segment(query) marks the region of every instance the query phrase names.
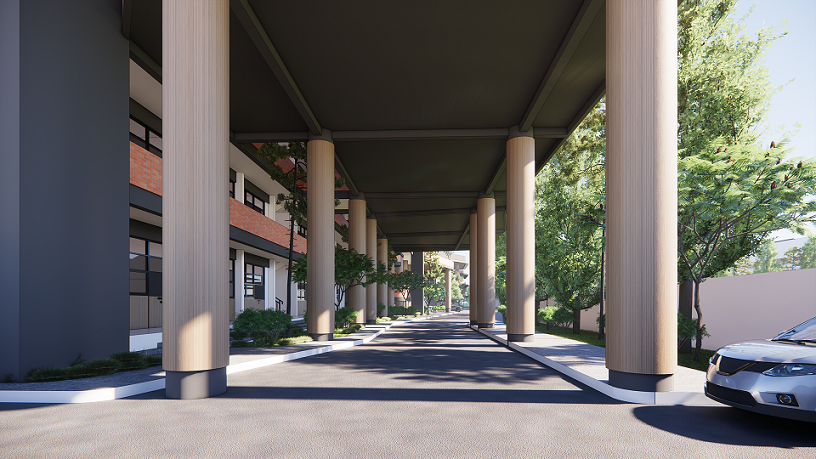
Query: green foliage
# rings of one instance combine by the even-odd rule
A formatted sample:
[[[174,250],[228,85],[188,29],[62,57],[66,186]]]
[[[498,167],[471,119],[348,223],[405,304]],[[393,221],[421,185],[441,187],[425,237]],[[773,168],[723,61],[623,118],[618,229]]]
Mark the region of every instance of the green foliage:
[[[355,249],[348,249],[338,245],[335,248],[335,267],[334,271],[335,283],[340,289],[341,293],[335,305],[337,307],[342,304],[348,289],[356,285],[367,286],[380,280],[375,269],[373,259],[367,255],[358,253]],[[293,265],[293,282],[307,282],[307,257],[303,256]]]
[[[346,328],[355,322],[359,311],[354,310],[349,307],[344,307],[337,310],[335,314],[335,326],[341,328]]]
[[[537,321],[541,323],[560,326],[565,328],[572,324],[574,319],[574,315],[572,311],[562,307],[548,306],[537,311]]]
[[[730,17],[737,0],[687,0],[678,5],[678,148],[690,154],[704,150],[711,142],[720,137],[730,144],[753,144],[759,136],[769,108],[771,97],[780,90],[771,84],[768,69],[762,65],[764,55],[774,42],[787,34],[787,30],[766,26],[754,36],[744,33],[744,18],[735,20]]]
[[[391,318],[387,316],[382,316],[384,317],[378,317],[376,320],[377,323],[388,322],[392,321],[391,320]]]
[[[465,296],[463,292],[464,280],[463,276],[457,272],[453,272],[451,276],[451,301],[456,302],[461,301],[465,299]]]
[[[687,341],[695,339],[697,334],[697,320],[689,318],[679,312],[677,314],[677,334],[679,342],[678,349]],[[704,324],[700,328],[702,337],[710,337],[710,335],[707,331]]]
[[[150,356],[137,352],[119,352],[111,355],[110,358],[87,361],[81,361],[81,357],[73,364],[66,368],[46,367],[32,370],[26,378],[26,382],[44,382],[76,379],[107,375],[123,371],[137,370],[161,365],[161,357],[155,356]]]
[[[778,261],[778,252],[775,247],[773,240],[774,239],[767,238],[763,239],[756,252],[756,260],[753,265],[753,273],[764,273],[781,271],[781,267]]]
[[[389,313],[392,317],[401,316],[413,316],[417,312],[413,306],[409,307],[399,306],[391,306],[389,309]]]
[[[445,270],[439,259],[439,252],[425,252],[424,257],[424,272],[426,281],[424,287],[423,286],[425,303],[429,307],[433,301],[444,301],[446,296]]]
[[[808,241],[803,245],[801,255],[799,266],[800,269],[811,269],[816,268],[816,239],[813,235],[809,235]]]
[[[252,337],[254,340],[259,341],[258,345],[269,346],[275,344],[280,334],[286,330],[291,323],[291,316],[282,311],[246,309],[235,318],[232,329]]]
[[[426,279],[418,273],[413,271],[406,270],[399,273],[391,273],[389,276],[389,284],[402,295],[406,303],[410,297],[410,291],[417,289],[423,289],[426,285]]]
[[[0,379],[0,383],[15,383],[16,379],[12,373],[8,373],[10,374],[5,374],[1,380]]]
[[[381,317],[386,308],[386,305],[380,304],[382,303],[377,303],[377,315]]]
[[[306,335],[307,336],[292,336],[279,339],[277,344],[280,346],[284,346],[296,344],[301,344],[314,341],[311,337]]]
[[[502,322],[505,323],[506,323],[506,315],[507,309],[506,305],[502,304],[497,308],[497,310],[502,316]]]

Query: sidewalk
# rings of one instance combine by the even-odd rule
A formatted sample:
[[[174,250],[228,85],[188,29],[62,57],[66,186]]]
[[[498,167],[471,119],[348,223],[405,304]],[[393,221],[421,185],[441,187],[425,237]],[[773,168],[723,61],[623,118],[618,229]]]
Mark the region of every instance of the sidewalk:
[[[536,333],[534,342],[518,343],[513,341],[508,345],[505,324],[497,322],[493,329],[480,329],[474,325],[470,327],[495,341],[529,357],[614,399],[632,403],[655,405],[715,406],[719,405],[704,395],[706,376],[704,372],[678,366],[674,378],[674,392],[642,392],[618,388],[608,385],[608,371],[605,365],[605,349],[603,348],[552,335]]]
[[[165,374],[160,366],[150,368],[76,380],[35,383],[0,383],[0,403],[85,403],[119,399],[158,390],[165,389]],[[228,375],[275,364],[361,345],[369,342],[393,326],[448,315],[443,313],[412,319],[366,325],[366,328],[345,337],[326,342],[312,342],[275,348],[230,348],[230,364],[226,367]]]

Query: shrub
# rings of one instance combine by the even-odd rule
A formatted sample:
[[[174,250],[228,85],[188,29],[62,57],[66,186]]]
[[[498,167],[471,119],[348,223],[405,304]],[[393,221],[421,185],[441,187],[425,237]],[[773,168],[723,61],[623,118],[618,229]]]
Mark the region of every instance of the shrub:
[[[359,312],[354,310],[349,307],[344,307],[337,310],[335,314],[335,326],[338,328],[345,328],[354,323]]]
[[[386,306],[380,303],[377,303],[377,314],[378,316],[382,316],[382,315],[385,310]]]
[[[291,322],[291,316],[282,311],[245,309],[235,319],[233,323],[233,330],[238,332],[247,334],[256,340],[261,340],[274,343],[282,332],[287,329]]]
[[[415,315],[416,311],[413,307],[393,306],[389,308],[389,313],[392,317],[398,315]]]
[[[30,372],[26,379],[29,382],[41,382],[60,381],[68,379],[66,369],[53,367],[45,367],[43,368],[35,369]]]
[[[553,325],[556,325],[564,327],[568,327],[572,322],[574,318],[573,313],[565,308],[561,308],[553,306],[548,306],[538,311],[537,319],[541,323],[546,324],[548,328]]]
[[[231,330],[230,332],[230,336],[235,340],[242,340],[246,338],[247,337],[247,333],[237,330]]]
[[[391,318],[387,316],[382,316],[384,317],[378,317],[377,319],[377,323],[386,322],[390,322],[391,320]]]
[[[119,370],[117,361],[110,359],[98,359],[73,365],[66,370],[67,379],[75,379],[106,375],[115,373]]]
[[[147,363],[144,358],[143,354],[136,352],[120,352],[111,354],[110,358],[117,363],[118,371],[126,371],[145,368]]]
[[[290,328],[288,335],[290,337],[300,337],[307,336],[308,334],[306,330],[302,327],[298,326],[294,326]]]
[[[506,309],[507,311],[506,305],[500,305],[498,308],[498,312],[501,313],[503,323],[506,323]]]

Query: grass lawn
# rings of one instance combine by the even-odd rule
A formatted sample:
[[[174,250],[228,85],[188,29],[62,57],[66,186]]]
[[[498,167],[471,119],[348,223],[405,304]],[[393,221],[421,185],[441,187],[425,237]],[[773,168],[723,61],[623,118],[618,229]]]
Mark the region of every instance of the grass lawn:
[[[596,332],[581,330],[579,334],[573,334],[571,328],[567,329],[559,327],[551,327],[548,331],[545,325],[537,325],[535,328],[537,332],[550,334],[601,347],[605,347],[605,340],[598,340],[598,333]],[[709,359],[714,355],[715,351],[701,349],[701,356],[699,361],[693,361],[694,351],[692,348],[692,354],[682,354],[678,353],[678,365],[689,368],[706,372]]]

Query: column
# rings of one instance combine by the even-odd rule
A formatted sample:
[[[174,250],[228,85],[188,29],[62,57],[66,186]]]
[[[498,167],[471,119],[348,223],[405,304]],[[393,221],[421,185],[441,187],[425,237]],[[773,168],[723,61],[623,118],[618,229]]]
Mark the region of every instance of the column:
[[[445,268],[446,295],[445,306],[446,304],[446,312],[449,313],[451,312],[451,305],[452,297],[451,299],[452,294],[451,289],[452,291],[451,278],[451,269]]]
[[[396,306],[406,307],[407,305],[403,296],[401,292],[399,292],[395,299]],[[395,273],[400,273],[404,271],[405,263],[405,259],[403,256],[401,261],[400,266],[395,266],[394,269]]]
[[[381,238],[377,240],[378,245],[377,256],[377,262],[381,263],[387,267],[388,265],[388,242],[387,238]],[[377,288],[378,294],[378,303],[386,306],[381,316],[388,316],[388,295],[389,289],[387,284],[378,284]]]
[[[306,290],[307,312],[307,331],[312,338],[317,341],[333,340],[334,324],[334,243],[334,145],[331,139],[331,133],[324,128],[321,136],[310,136],[307,145],[307,165],[309,172],[307,202],[308,241],[307,262],[308,269]]]
[[[424,289],[416,289],[411,291],[410,295],[412,306],[417,312],[424,313]],[[416,272],[423,276],[424,276],[424,252],[411,252],[411,271]]]
[[[495,200],[492,195],[482,195],[477,202],[477,224],[480,234],[477,241],[479,263],[477,268],[478,298],[477,323],[480,328],[494,328],[496,310],[495,301]]]
[[[478,239],[478,215],[476,209],[473,208],[470,215],[469,236],[470,266],[469,264],[469,315],[470,325],[478,325],[477,317],[478,305]]]
[[[242,249],[236,249],[236,256],[234,268],[234,286],[235,290],[234,295],[234,316],[239,315],[244,309],[244,301],[245,297],[244,295],[245,273],[245,251]]]
[[[228,187],[229,112],[229,1],[215,0],[207,2],[166,0],[162,2],[163,60],[163,132],[164,150],[163,173],[163,366],[166,371],[166,394],[168,398],[204,398],[226,392],[226,367],[229,361],[228,315],[224,306],[228,301],[227,265],[221,261],[228,255]]]
[[[373,213],[366,221],[366,252],[372,259],[375,265],[377,261],[377,222]],[[376,324],[377,310],[377,284],[370,284],[366,289],[365,323],[372,324]]]
[[[506,281],[507,293],[507,332],[509,341],[518,342],[534,341],[535,327],[535,262],[534,258],[535,252],[534,218],[535,142],[531,130],[524,133],[518,132],[518,127],[513,127],[506,146],[507,163],[507,277]]]
[[[356,196],[352,196],[349,201],[349,249],[355,250],[360,254],[367,254],[366,239],[366,203],[363,193],[360,193]],[[356,319],[356,323],[364,324],[366,319],[366,313],[367,291],[365,287],[359,285],[355,285],[350,288],[348,293],[349,297],[349,304],[352,309],[358,312]]]
[[[673,375],[676,370],[676,330],[677,298],[676,269],[676,159],[676,23],[677,3],[673,0],[611,0],[606,3],[607,176],[607,315],[606,361],[610,385],[627,389],[645,391],[670,391],[673,387]]]
[[[264,272],[265,292],[265,309],[273,310],[277,310],[276,301],[275,275],[276,271],[276,261],[273,259],[269,259],[269,267],[265,268]]]
[[[245,173],[236,171],[236,179],[234,187],[234,196],[236,200],[242,204],[244,204],[245,200]]]

